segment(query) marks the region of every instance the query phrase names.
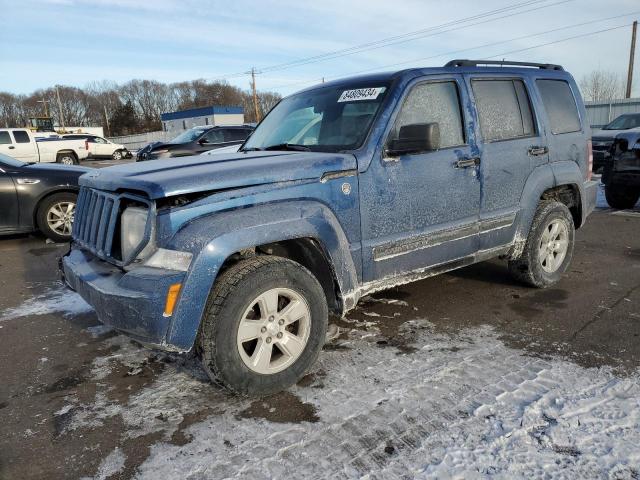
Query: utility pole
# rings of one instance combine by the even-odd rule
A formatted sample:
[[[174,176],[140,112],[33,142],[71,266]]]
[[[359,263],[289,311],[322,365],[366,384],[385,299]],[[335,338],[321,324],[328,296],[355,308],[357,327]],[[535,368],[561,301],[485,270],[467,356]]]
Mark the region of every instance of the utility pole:
[[[56,89],[57,100],[60,118],[60,122],[62,129],[63,133],[66,132],[65,127],[64,119],[63,115],[62,106],[60,98],[58,86],[56,85],[55,89]]]
[[[633,78],[633,72],[635,53],[636,37],[638,21],[634,21],[632,27],[632,33],[630,53],[629,61],[627,82],[625,98],[631,98],[631,93]]]
[[[252,81],[252,88],[253,98],[255,113],[256,122],[259,122],[260,120],[259,110],[258,105],[256,88],[255,75],[255,69],[253,66],[251,71]]]
[[[107,129],[107,136],[110,137],[110,129],[109,120],[107,112],[106,105],[103,105],[105,118]]]
[[[45,117],[49,117],[49,114],[47,105],[49,102],[49,100],[45,100],[43,97],[42,99],[37,101],[37,103],[42,103],[45,111]]]

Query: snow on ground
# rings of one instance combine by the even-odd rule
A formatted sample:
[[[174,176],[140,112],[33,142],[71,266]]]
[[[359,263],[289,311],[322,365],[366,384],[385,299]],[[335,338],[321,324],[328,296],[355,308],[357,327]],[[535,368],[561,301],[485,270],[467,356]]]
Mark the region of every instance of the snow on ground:
[[[29,316],[50,314],[57,312],[62,313],[66,316],[71,316],[92,311],[92,308],[76,293],[63,287],[48,288],[41,294],[27,300],[17,307],[5,310],[0,313],[0,321]]]
[[[56,414],[66,415],[66,431],[98,426],[111,416],[120,415],[127,428],[122,440],[160,431],[162,440],[151,447],[151,454],[139,468],[139,479],[281,478],[288,474],[300,478],[483,478],[490,475],[505,478],[559,477],[572,478],[637,478],[640,471],[640,372],[621,378],[608,368],[587,369],[557,358],[538,358],[507,347],[491,328],[468,329],[455,336],[437,333],[427,320],[414,320],[403,324],[400,335],[412,341],[400,350],[385,341],[372,321],[346,332],[325,348],[312,375],[285,393],[258,400],[230,396],[211,386],[195,360],[175,355],[160,354],[139,348],[120,335],[106,339],[113,353],[95,360],[92,373],[100,387],[93,403],[82,404],[76,397],[67,396],[68,405]],[[110,398],[109,374],[122,367],[132,376],[158,362],[164,365],[155,380],[121,404]],[[96,478],[123,466],[122,452],[116,450],[105,461]]]

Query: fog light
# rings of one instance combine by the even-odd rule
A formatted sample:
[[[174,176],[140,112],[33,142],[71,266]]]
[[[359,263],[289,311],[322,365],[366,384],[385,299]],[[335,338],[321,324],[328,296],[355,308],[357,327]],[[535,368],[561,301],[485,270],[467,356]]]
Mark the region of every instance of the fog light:
[[[164,311],[163,316],[167,317],[172,316],[177,300],[179,294],[181,289],[181,283],[177,283],[171,285],[168,290],[166,298],[165,307]]]

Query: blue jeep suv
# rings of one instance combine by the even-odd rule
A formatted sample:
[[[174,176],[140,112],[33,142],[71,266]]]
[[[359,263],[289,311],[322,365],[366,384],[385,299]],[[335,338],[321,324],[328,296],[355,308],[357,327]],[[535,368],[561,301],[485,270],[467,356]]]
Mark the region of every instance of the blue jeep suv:
[[[580,228],[595,205],[596,183],[591,180],[592,155],[584,106],[574,80],[560,65],[456,60],[438,68],[419,68],[350,78],[314,86],[283,99],[263,120],[238,153],[208,157],[188,157],[112,167],[82,175],[71,250],[61,261],[66,282],[94,307],[100,320],[147,345],[177,352],[196,351],[212,380],[240,394],[265,394],[281,390],[301,378],[317,358],[325,340],[329,312],[344,316],[366,294],[501,256],[517,280],[542,289],[559,281],[573,255],[575,229]]]

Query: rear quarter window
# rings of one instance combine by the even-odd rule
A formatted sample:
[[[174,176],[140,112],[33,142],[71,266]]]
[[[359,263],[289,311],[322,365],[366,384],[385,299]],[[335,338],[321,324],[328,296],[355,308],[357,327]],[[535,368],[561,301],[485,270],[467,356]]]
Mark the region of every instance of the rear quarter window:
[[[551,132],[557,134],[576,132],[581,130],[581,125],[577,107],[574,96],[568,83],[562,80],[537,80],[536,83],[549,119]]]

